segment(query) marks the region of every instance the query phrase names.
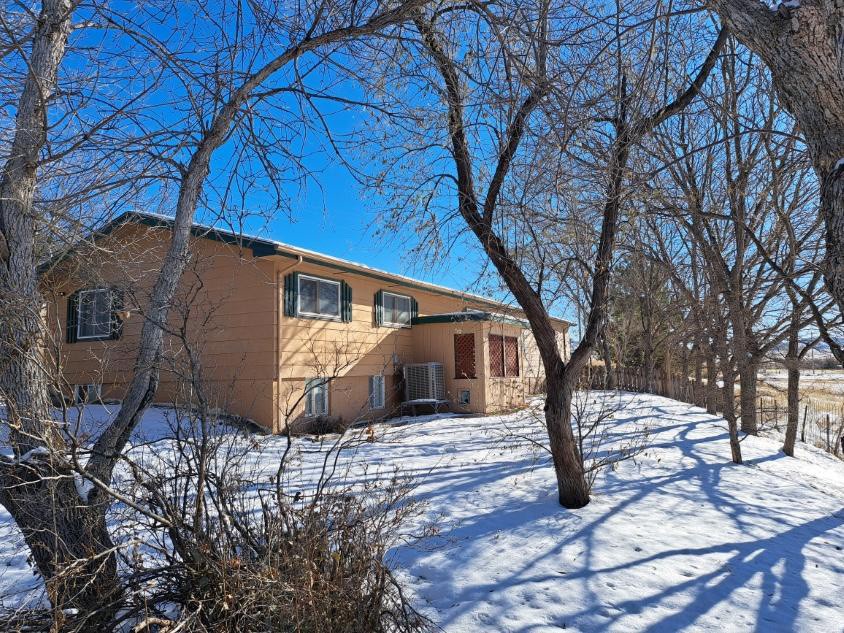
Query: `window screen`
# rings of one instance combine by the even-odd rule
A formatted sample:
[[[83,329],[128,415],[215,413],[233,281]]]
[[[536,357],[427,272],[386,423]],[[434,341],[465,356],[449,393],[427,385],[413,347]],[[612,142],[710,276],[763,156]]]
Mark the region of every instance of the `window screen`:
[[[78,339],[109,337],[111,329],[111,293],[109,289],[84,290],[79,294],[78,313],[78,328],[77,335]]]
[[[298,313],[336,318],[340,317],[340,282],[321,279],[300,275],[298,279]]]
[[[369,385],[369,401],[371,409],[383,409],[385,406],[385,384],[383,375],[375,375],[370,376]]]
[[[385,324],[403,326],[411,324],[411,299],[407,296],[384,292],[383,295],[383,319]]]
[[[317,378],[306,381],[305,386],[305,415],[312,416],[327,415],[328,411],[328,384],[324,379]]]

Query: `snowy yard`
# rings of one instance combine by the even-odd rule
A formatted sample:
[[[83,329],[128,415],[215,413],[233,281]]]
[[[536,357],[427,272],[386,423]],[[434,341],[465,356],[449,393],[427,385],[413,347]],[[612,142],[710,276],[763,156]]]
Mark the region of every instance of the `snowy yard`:
[[[447,632],[504,631],[537,633],[564,629],[580,631],[844,631],[844,462],[798,444],[797,460],[783,457],[775,440],[749,437],[743,443],[746,466],[731,465],[725,422],[687,405],[654,396],[627,394],[620,396],[623,407],[611,422],[611,442],[624,443],[648,428],[648,450],[598,477],[590,505],[572,512],[557,506],[553,474],[542,450],[512,436],[526,434],[541,439],[541,431],[526,413],[492,417],[424,418],[407,424],[377,426],[376,442],[358,447],[348,474],[351,480],[396,470],[417,481],[416,495],[427,503],[423,521],[437,520],[442,533],[423,547],[403,547],[394,551],[394,560],[421,609]],[[23,588],[34,585],[16,529],[2,511],[0,587],[7,603],[21,599]],[[284,445],[282,437],[257,437],[255,463],[271,471]],[[318,469],[322,456],[321,444],[300,439],[296,445],[306,477]],[[160,412],[152,412],[152,432],[160,432]]]

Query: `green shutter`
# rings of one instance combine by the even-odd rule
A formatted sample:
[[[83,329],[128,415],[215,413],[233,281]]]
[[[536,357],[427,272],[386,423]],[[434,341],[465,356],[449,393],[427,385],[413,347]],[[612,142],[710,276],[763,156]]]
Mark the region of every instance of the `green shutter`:
[[[78,304],[79,294],[77,290],[69,296],[67,302],[66,335],[66,343],[75,343],[77,340],[78,314]]]
[[[352,318],[352,287],[343,280],[341,283],[341,317],[344,322],[351,322]]]
[[[379,326],[383,325],[383,291],[380,290],[375,293],[374,299],[375,315],[375,324]]]
[[[297,293],[298,285],[298,274],[296,271],[285,276],[284,281],[284,299],[283,301],[284,315],[290,317],[296,316]]]
[[[411,309],[411,324],[418,318],[418,304],[414,297],[410,297]]]
[[[115,288],[111,290],[111,320],[110,339],[115,340],[119,339],[122,335],[123,326],[123,322],[117,313],[123,310],[124,306],[124,294],[123,289]]]

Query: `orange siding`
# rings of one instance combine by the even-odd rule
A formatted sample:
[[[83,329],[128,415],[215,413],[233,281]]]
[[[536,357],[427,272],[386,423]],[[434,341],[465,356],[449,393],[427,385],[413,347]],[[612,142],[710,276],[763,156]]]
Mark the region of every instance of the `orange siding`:
[[[270,427],[276,423],[275,389],[276,367],[275,339],[276,309],[273,263],[252,257],[250,250],[206,239],[195,239],[193,256],[181,281],[170,324],[175,330],[186,324],[186,344],[201,353],[202,378],[208,384],[213,404],[233,413],[258,420]],[[102,383],[105,398],[121,398],[134,363],[143,318],[136,310],[124,324],[122,337],[115,341],[80,341],[70,344],[64,342],[68,295],[78,288],[114,285],[129,286],[130,292],[125,296],[126,307],[142,308],[146,303],[169,242],[170,231],[129,224],[122,227],[101,241],[97,251],[92,250],[63,263],[46,280],[45,287],[48,300],[48,317],[56,335],[50,347],[69,394],[74,384]],[[165,358],[156,402],[178,401],[185,382],[186,363],[185,342],[172,336],[165,340]]]
[[[207,239],[196,239],[191,262],[182,280],[170,327],[180,327],[180,306],[191,304],[185,330],[190,346],[200,352],[203,374],[217,406],[255,420],[275,431],[304,412],[303,391],[306,378],[332,376],[329,413],[350,421],[394,413],[400,401],[401,368],[405,363],[438,361],[444,365],[447,396],[456,411],[459,390],[470,389],[471,399],[466,411],[485,412],[511,409],[524,404],[525,395],[542,383],[542,366],[530,331],[517,326],[474,321],[417,325],[409,329],[375,325],[374,296],[380,289],[414,297],[422,316],[473,309],[504,311],[476,299],[427,288],[407,287],[406,282],[379,279],[364,271],[339,270],[336,266],[306,263],[282,255],[254,258],[250,250]],[[50,348],[67,386],[92,382],[103,384],[105,398],[120,398],[133,367],[142,317],[135,312],[125,324],[122,339],[115,341],[63,343],[67,295],[81,287],[126,283],[132,287],[138,308],[144,305],[169,241],[169,230],[129,224],[118,229],[99,242],[100,251],[73,258],[57,268],[45,282],[50,323],[57,334]],[[283,277],[293,271],[346,282],[352,287],[352,322],[345,322],[283,316]],[[490,331],[520,338],[520,377],[489,379],[488,335]],[[456,379],[454,363],[454,333],[474,333],[476,346],[476,379]],[[377,374],[385,375],[386,409],[372,412],[368,411],[368,377]],[[181,382],[175,372],[163,371],[157,402],[178,401]],[[165,344],[167,360],[176,368],[185,369],[185,348],[177,337],[169,337]],[[567,325],[558,323],[561,353],[568,354]]]

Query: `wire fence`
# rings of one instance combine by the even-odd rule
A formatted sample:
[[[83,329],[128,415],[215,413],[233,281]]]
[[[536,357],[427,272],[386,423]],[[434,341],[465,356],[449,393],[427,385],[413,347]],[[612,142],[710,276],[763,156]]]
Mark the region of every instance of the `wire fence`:
[[[587,389],[606,389],[609,385],[618,390],[653,394],[688,403],[721,414],[724,410],[722,389],[707,390],[705,383],[680,375],[667,375],[660,370],[654,371],[651,377],[647,377],[643,369],[619,367],[612,369],[611,381],[607,380],[605,367],[586,367],[579,387]],[[822,449],[840,458],[844,458],[844,401],[836,405],[805,398],[800,402],[800,414],[797,440]],[[786,406],[774,396],[758,398],[757,417],[761,430],[772,429],[781,433],[786,431],[788,411]],[[735,408],[739,411],[738,401]]]
[[[838,456],[844,457],[844,403],[837,406],[821,403],[806,397],[801,403],[799,409],[798,433],[797,440],[810,444]],[[786,428],[788,411],[776,397],[759,397],[758,417],[761,428],[770,428],[784,433]]]

